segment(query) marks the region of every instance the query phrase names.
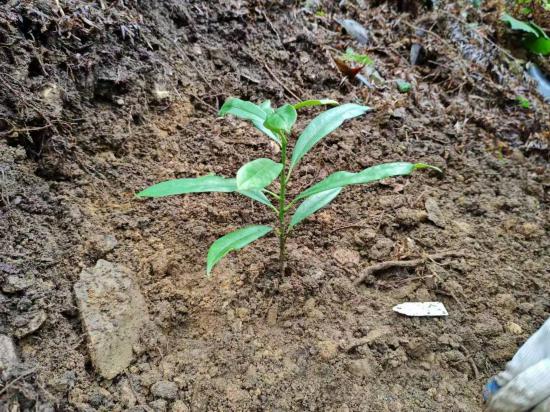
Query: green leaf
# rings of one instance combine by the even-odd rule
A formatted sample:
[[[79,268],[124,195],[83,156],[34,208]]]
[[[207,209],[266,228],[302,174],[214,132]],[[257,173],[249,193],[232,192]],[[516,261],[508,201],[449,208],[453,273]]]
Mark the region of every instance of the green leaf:
[[[338,187],[333,189],[332,189],[315,194],[307,198],[296,210],[292,218],[289,226],[290,228],[296,225],[306,218],[325,206],[329,203],[339,194],[343,187]]]
[[[236,179],[237,183],[237,187],[239,191],[245,191],[255,189],[262,189],[268,185],[279,176],[283,168],[282,164],[274,162],[273,160],[265,158],[259,158],[244,165],[238,170]]]
[[[285,134],[289,134],[297,118],[297,113],[294,107],[290,104],[286,104],[275,110],[273,113],[268,115],[263,125],[268,129],[277,134],[283,131]]]
[[[506,13],[501,16],[501,21],[509,24],[512,30],[518,30],[533,34],[537,37],[541,37],[540,28],[534,28],[531,23],[529,23],[518,20]]]
[[[550,54],[550,39],[545,37],[534,38],[533,36],[529,36],[529,38],[525,39],[524,44],[525,48],[531,52],[536,54],[540,54],[545,56]]]
[[[273,207],[272,203],[271,203],[267,197],[261,190],[255,189],[256,190],[252,190],[238,191],[238,193],[257,201],[267,206]]]
[[[407,175],[417,169],[431,168],[440,172],[442,171],[437,167],[421,163],[396,162],[383,164],[370,167],[360,172],[356,173],[342,171],[333,173],[326,178],[298,195],[295,199],[302,199],[327,190],[354,184],[363,184],[372,182],[395,176]]]
[[[525,109],[529,109],[531,106],[530,101],[526,98],[522,96],[518,96],[517,95],[516,100],[520,106],[521,107]]]
[[[210,175],[197,178],[186,178],[169,180],[154,185],[136,194],[137,197],[152,197],[154,198],[180,194],[204,192],[232,192],[236,190],[236,185],[234,179],[229,179],[219,176]]]
[[[274,110],[271,106],[271,102],[270,100],[266,100],[261,103],[260,103],[259,107],[268,115],[274,112]]]
[[[320,114],[311,121],[298,138],[292,155],[290,167],[293,168],[299,161],[317,142],[337,128],[346,120],[363,114],[372,109],[368,107],[349,103],[328,110]]]
[[[252,242],[264,236],[272,230],[273,227],[261,225],[251,225],[229,233],[215,241],[210,247],[207,256],[207,275],[210,275],[213,268],[222,258],[232,251],[241,249]]]
[[[329,99],[315,99],[311,100],[307,100],[299,102],[293,105],[296,111],[302,108],[315,106],[324,105],[336,105],[340,104],[337,101]]]
[[[397,80],[396,83],[398,90],[402,93],[406,93],[410,91],[412,87],[410,83],[406,81],[402,80]]]
[[[280,144],[279,138],[270,130],[263,125],[268,115],[274,111],[270,107],[270,102],[268,101],[262,103],[263,107],[254,104],[254,103],[231,97],[224,102],[219,112],[219,116],[223,116],[230,114],[236,117],[251,121],[255,127],[279,144]]]
[[[353,62],[358,63],[365,66],[374,64],[374,61],[367,55],[357,53],[351,48],[347,48],[345,54],[340,57],[344,60]]]

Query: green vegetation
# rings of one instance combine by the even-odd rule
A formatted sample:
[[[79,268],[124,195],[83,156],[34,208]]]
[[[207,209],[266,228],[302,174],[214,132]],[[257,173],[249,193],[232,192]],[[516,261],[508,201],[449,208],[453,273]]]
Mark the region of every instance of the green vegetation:
[[[235,98],[229,98],[224,104],[219,112],[220,116],[230,115],[250,121],[257,128],[277,143],[280,148],[280,158],[278,162],[263,157],[244,164],[237,172],[236,178],[228,178],[212,175],[195,178],[175,179],[154,185],[138,193],[137,197],[160,197],[179,194],[205,192],[235,192],[248,197],[270,208],[275,214],[277,223],[275,232],[279,240],[279,254],[280,274],[284,274],[286,255],[286,241],[295,226],[314,213],[331,202],[345,186],[368,183],[394,176],[408,175],[417,169],[431,168],[440,171],[436,167],[421,163],[398,162],[381,164],[367,168],[357,173],[342,171],[336,172],[310,187],[288,202],[287,191],[293,171],[301,160],[320,140],[339,127],[344,121],[364,114],[370,111],[369,107],[350,103],[337,106],[321,113],[310,122],[297,138],[291,156],[288,149],[292,128],[297,119],[297,110],[301,108],[329,104],[334,106],[337,102],[330,100],[311,100],[300,102],[294,105],[286,104],[278,108],[272,108],[270,102],[266,101],[258,105]],[[231,251],[240,249],[271,232],[275,227],[263,225],[251,225],[232,232],[216,240],[210,247],[207,257],[207,274],[209,275],[216,264]],[[275,199],[275,205],[268,199],[268,195]],[[299,201],[303,202],[294,210],[294,207]],[[289,222],[289,217],[293,209],[293,214]]]
[[[516,19],[505,12],[501,18],[502,21],[509,24],[511,29],[513,30],[522,32],[523,36],[522,42],[524,47],[529,51],[536,54],[540,54],[544,56],[550,55],[550,38],[541,27],[532,22],[526,22]]]
[[[520,107],[526,109],[530,109],[531,107],[531,105],[530,101],[526,98],[522,96],[517,96],[516,99],[517,102]]]

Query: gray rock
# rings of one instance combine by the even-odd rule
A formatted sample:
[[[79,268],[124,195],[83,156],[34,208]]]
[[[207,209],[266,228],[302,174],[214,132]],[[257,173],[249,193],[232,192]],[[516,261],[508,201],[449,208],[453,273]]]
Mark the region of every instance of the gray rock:
[[[162,399],[158,399],[149,403],[150,408],[155,412],[165,412],[167,409],[167,401]]]
[[[367,29],[359,23],[354,20],[350,19],[345,19],[337,22],[344,28],[347,33],[361,44],[367,44],[369,41],[370,35]]]
[[[12,371],[19,365],[19,361],[13,341],[11,338],[5,335],[0,335],[0,371],[2,379],[5,380],[10,376]]]
[[[103,260],[99,260],[94,268],[85,269],[81,272],[79,281],[75,284],[74,289],[77,303],[85,332],[87,336],[88,347],[93,365],[101,376],[107,379],[112,379],[128,367],[133,359],[132,347],[139,342],[140,333],[148,321],[148,314],[144,298],[133,280],[131,271],[126,267]]]
[[[19,339],[33,333],[39,329],[43,325],[47,318],[46,314],[43,310],[39,310],[30,314],[17,317],[14,321],[14,323],[17,328],[14,333],[15,337]]]
[[[150,389],[154,397],[170,400],[176,399],[177,395],[178,389],[177,385],[173,382],[167,381],[159,381],[153,384]]]
[[[446,220],[440,208],[436,199],[431,197],[427,197],[425,201],[425,207],[427,214],[428,219],[437,226],[444,228],[446,225]]]
[[[349,372],[354,375],[358,377],[370,377],[373,373],[373,368],[371,362],[367,359],[356,359],[358,360],[353,360],[349,363],[347,367]]]
[[[2,286],[2,290],[4,293],[11,294],[15,293],[20,292],[26,289],[31,285],[29,280],[16,275],[10,275],[6,277],[6,278]]]

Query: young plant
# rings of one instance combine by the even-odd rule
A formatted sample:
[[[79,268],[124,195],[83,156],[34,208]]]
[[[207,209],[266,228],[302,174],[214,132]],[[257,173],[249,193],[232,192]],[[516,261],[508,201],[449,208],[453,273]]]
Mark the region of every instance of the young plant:
[[[235,98],[228,98],[218,114],[222,116],[229,114],[247,120],[274,141],[280,148],[280,158],[278,162],[263,157],[246,163],[237,171],[236,178],[228,178],[212,175],[195,178],[187,178],[165,181],[152,186],[138,193],[138,197],[159,197],[189,193],[208,192],[235,192],[248,197],[268,207],[274,212],[277,223],[275,231],[279,241],[279,274],[284,275],[286,256],[286,244],[288,236],[299,223],[332,201],[345,186],[368,183],[394,176],[407,175],[417,169],[431,168],[437,170],[438,168],[422,163],[399,162],[376,165],[357,173],[342,171],[333,173],[321,181],[308,188],[290,201],[287,200],[287,189],[294,170],[302,158],[318,142],[341,125],[344,121],[364,114],[370,111],[369,107],[349,103],[334,107],[320,114],[309,123],[299,136],[290,155],[289,150],[289,140],[292,128],[297,118],[297,110],[305,107],[323,105],[337,105],[337,102],[330,100],[308,100],[291,105],[286,104],[274,110],[268,100],[259,105]],[[275,227],[263,225],[251,225],[229,233],[215,241],[211,246],[207,255],[207,275],[209,275],[216,264],[231,251],[240,249],[271,232]],[[267,195],[273,197],[277,204],[272,204]],[[294,206],[301,201],[300,205],[294,210]],[[278,178],[278,185],[274,183]]]

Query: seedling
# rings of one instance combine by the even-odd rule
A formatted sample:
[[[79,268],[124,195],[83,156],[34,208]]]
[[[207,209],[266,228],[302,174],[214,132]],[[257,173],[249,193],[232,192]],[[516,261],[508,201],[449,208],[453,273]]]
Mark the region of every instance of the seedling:
[[[216,264],[231,251],[240,249],[274,230],[279,240],[279,274],[284,275],[286,256],[286,243],[288,237],[299,223],[332,201],[345,186],[368,183],[394,176],[408,175],[416,169],[430,168],[440,171],[436,167],[421,163],[398,162],[381,164],[367,168],[357,173],[342,171],[333,173],[296,196],[291,201],[287,201],[287,191],[293,172],[300,161],[320,140],[339,127],[344,121],[364,114],[371,110],[369,107],[350,103],[337,106],[321,113],[309,123],[297,138],[291,156],[289,152],[289,142],[292,128],[297,118],[297,110],[307,107],[322,105],[337,105],[337,102],[330,100],[308,100],[291,105],[286,104],[274,110],[268,100],[258,105],[235,98],[228,98],[219,112],[220,116],[231,115],[250,121],[258,129],[274,141],[280,148],[280,158],[279,163],[267,158],[260,158],[246,163],[237,171],[236,178],[228,178],[212,175],[195,178],[187,178],[165,181],[152,186],[138,193],[137,197],[159,197],[189,193],[208,192],[235,192],[248,197],[266,206],[274,212],[277,223],[275,227],[264,225],[251,225],[229,233],[215,241],[211,246],[207,255],[207,275],[209,275]],[[273,205],[267,196],[272,196],[277,204]],[[298,202],[302,203],[294,210]]]
[[[521,108],[525,109],[529,109],[531,108],[531,104],[529,100],[526,98],[522,96],[517,96],[516,99],[516,101]]]

